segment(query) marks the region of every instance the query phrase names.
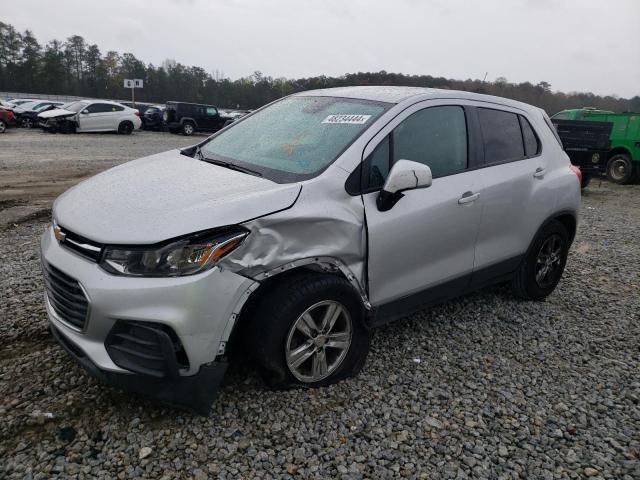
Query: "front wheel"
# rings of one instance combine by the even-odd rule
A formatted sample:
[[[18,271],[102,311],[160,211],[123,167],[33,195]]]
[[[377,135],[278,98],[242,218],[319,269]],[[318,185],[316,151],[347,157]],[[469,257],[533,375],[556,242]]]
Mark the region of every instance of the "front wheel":
[[[22,120],[21,124],[23,128],[33,128],[33,120],[29,118],[26,118]]]
[[[333,275],[312,273],[291,276],[267,295],[263,295],[254,308],[248,333],[248,351],[258,363],[265,379],[270,386],[280,388],[296,386],[318,386],[327,385],[358,373],[365,362],[371,339],[371,333],[364,324],[364,310],[358,294],[345,278]]]
[[[2,120],[0,120],[0,133],[5,133],[7,127],[6,123]]]
[[[608,180],[615,183],[624,185],[632,182],[634,173],[633,169],[633,165],[628,154],[617,154],[612,156],[607,165],[607,176]]]
[[[514,276],[512,286],[515,295],[528,300],[542,300],[552,293],[561,279],[566,263],[569,246],[569,236],[565,227],[558,220],[553,220],[544,226],[535,238]]]

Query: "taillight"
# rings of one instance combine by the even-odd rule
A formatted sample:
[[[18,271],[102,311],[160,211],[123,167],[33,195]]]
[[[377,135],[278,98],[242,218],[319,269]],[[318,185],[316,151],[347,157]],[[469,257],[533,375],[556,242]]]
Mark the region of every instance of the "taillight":
[[[570,165],[570,168],[572,172],[576,175],[580,184],[582,184],[582,173],[579,167],[575,165]]]
[[[140,116],[140,114],[138,110],[136,110],[138,109],[134,110],[134,115],[138,116],[139,118]]]

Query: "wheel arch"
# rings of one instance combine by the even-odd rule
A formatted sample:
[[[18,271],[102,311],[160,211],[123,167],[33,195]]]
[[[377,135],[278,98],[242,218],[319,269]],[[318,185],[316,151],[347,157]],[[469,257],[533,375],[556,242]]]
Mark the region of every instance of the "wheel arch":
[[[223,339],[226,353],[237,354],[242,345],[242,339],[246,334],[248,325],[252,316],[255,312],[254,307],[263,296],[267,295],[284,282],[296,275],[316,273],[320,274],[333,275],[344,278],[353,286],[355,293],[359,295],[364,309],[369,312],[371,306],[365,293],[355,276],[341,261],[332,257],[313,257],[296,261],[259,274],[253,278],[256,282],[246,293],[236,306],[233,316],[229,320],[229,326]]]
[[[623,155],[627,155],[631,158],[631,153],[626,147],[622,146],[616,146],[610,150],[609,151],[607,155],[607,161],[611,159],[613,156],[621,154]]]
[[[180,120],[180,125],[185,125],[183,124],[189,122],[193,124],[194,124],[195,127],[199,129],[198,124],[194,118],[190,117],[182,117]]]

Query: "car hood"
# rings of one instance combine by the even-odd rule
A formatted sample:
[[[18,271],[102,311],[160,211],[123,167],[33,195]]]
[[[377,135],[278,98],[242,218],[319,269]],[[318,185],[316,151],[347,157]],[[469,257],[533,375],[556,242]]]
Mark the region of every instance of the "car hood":
[[[63,194],[55,201],[53,209],[54,217],[60,226],[93,241],[108,244],[152,244],[183,235],[216,227],[236,224],[291,207],[295,202],[302,187],[298,184],[279,184],[265,179],[204,162],[181,154],[179,149],[132,161],[106,171],[80,183]]]
[[[75,112],[69,110],[63,109],[52,109],[54,110],[50,110],[40,113],[38,116],[41,118],[50,118],[59,116],[74,115],[75,115]]]

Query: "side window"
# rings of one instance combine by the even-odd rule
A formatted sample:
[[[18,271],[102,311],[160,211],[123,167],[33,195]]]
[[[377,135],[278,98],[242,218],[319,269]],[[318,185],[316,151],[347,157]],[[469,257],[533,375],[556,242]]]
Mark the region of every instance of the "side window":
[[[523,141],[517,114],[509,112],[498,110],[482,108],[478,108],[478,112],[484,144],[485,160],[486,164],[492,164],[522,159],[525,156],[524,151]]]
[[[528,120],[524,116],[519,116],[520,124],[521,124],[523,140],[524,140],[525,153],[527,157],[532,157],[538,155],[540,152],[540,144],[538,138]]]
[[[364,163],[365,174],[364,183],[365,190],[373,190],[381,188],[389,173],[390,167],[396,161],[403,159],[419,162],[429,166],[434,178],[455,174],[467,169],[468,163],[467,130],[465,112],[461,106],[439,106],[426,108],[411,115],[396,127],[376,148]]]
[[[465,170],[467,166],[467,130],[464,109],[459,106],[439,106],[424,109],[413,114],[396,127],[393,132],[393,162],[404,159],[422,163],[430,167],[434,178],[449,175]]]
[[[117,105],[112,105],[111,107],[111,111],[122,111],[125,109],[121,106]]]
[[[214,116],[218,113],[216,108],[214,107],[206,107],[206,114],[209,116]]]
[[[95,103],[86,108],[89,110],[89,113],[103,113],[116,111],[118,110],[122,110],[122,108],[111,104],[99,103]]]

